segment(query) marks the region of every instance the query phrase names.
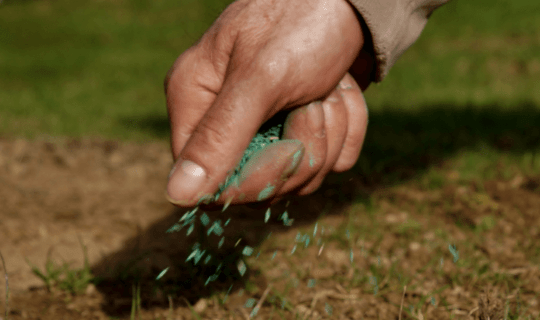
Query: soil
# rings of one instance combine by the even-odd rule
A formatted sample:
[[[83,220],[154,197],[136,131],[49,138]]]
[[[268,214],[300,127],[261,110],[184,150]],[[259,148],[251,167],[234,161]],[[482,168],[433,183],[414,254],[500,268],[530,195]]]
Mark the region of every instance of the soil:
[[[11,319],[130,319],[134,283],[141,285],[141,319],[166,319],[172,311],[172,319],[192,319],[191,313],[186,301],[202,312],[204,319],[229,319],[233,313],[240,319],[247,318],[245,311],[239,311],[247,298],[234,294],[245,287],[245,278],[255,281],[254,295],[260,297],[269,284],[273,274],[281,270],[272,269],[266,274],[251,267],[243,278],[237,272],[233,262],[243,255],[235,245],[237,241],[255,247],[265,242],[270,232],[278,239],[291,239],[300,227],[314,224],[322,210],[326,213],[324,223],[337,226],[346,219],[345,214],[354,200],[377,192],[393,201],[381,207],[386,214],[377,218],[387,225],[398,223],[404,217],[396,212],[414,211],[420,201],[435,206],[438,202],[430,194],[404,189],[382,189],[372,185],[368,186],[352,173],[329,176],[323,186],[312,195],[289,199],[290,215],[295,219],[293,227],[287,227],[275,218],[264,224],[265,209],[253,209],[243,206],[232,206],[225,212],[232,222],[225,232],[225,245],[215,253],[226,261],[223,274],[213,286],[205,286],[205,281],[213,272],[210,267],[193,268],[185,261],[198,237],[196,232],[188,237],[184,232],[166,233],[185,211],[170,205],[164,197],[166,179],[172,163],[168,145],[163,142],[134,143],[86,139],[44,139],[31,141],[23,139],[0,139],[0,250],[5,260],[9,278]],[[519,177],[511,181],[487,181],[483,187],[491,200],[473,207],[464,196],[468,193],[461,187],[448,187],[441,191],[440,197],[453,200],[451,209],[433,211],[429,221],[442,223],[458,239],[460,232],[455,223],[478,225],[479,212],[495,210],[502,219],[492,237],[486,239],[484,250],[501,269],[512,270],[528,279],[529,292],[522,292],[524,298],[536,299],[534,293],[540,289],[539,272],[522,252],[512,249],[521,244],[534,249],[540,230],[540,198],[539,179]],[[32,273],[31,264],[43,270],[47,260],[70,263],[72,269],[83,268],[85,250],[92,272],[99,280],[75,296],[55,287],[47,288],[42,280]],[[340,298],[333,304],[335,319],[397,319],[402,292],[388,292],[381,296],[355,292],[362,297],[355,306]],[[470,310],[482,305],[481,311],[468,318],[459,313],[464,319],[489,317],[488,300],[478,300],[482,290],[456,287],[448,289],[447,300]],[[339,261],[339,248],[325,248],[336,253],[327,257],[331,262],[326,269],[319,269],[317,279],[324,279],[337,274],[350,275]],[[406,254],[410,268],[420,268],[424,263],[417,247],[411,245]],[[351,293],[336,285],[320,291],[320,301]],[[313,296],[313,291],[304,286],[290,295],[294,306]],[[231,296],[223,308],[211,296],[216,290],[226,292],[232,285]],[[383,253],[389,251],[400,236],[388,234],[379,244]],[[447,318],[448,312],[432,308],[425,313],[426,319]],[[490,241],[497,241],[497,231],[508,241],[508,245],[489,246]],[[168,271],[156,287],[155,277],[168,266]],[[419,298],[413,289],[404,296],[411,301]],[[217,211],[207,213],[212,219],[225,215]],[[275,262],[285,265],[288,260],[278,255]],[[284,201],[276,206],[276,212],[286,210]],[[530,310],[538,312],[539,306],[531,302]],[[5,295],[4,284],[0,282],[1,298]]]

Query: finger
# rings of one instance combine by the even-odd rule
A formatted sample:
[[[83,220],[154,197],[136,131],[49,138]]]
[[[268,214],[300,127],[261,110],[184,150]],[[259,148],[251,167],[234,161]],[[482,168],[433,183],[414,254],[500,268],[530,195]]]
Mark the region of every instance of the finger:
[[[327,157],[328,148],[325,121],[326,121],[322,101],[316,101],[304,106],[300,107],[291,112],[288,116],[284,125],[283,139],[293,139],[302,141],[306,149],[304,156],[298,167],[297,171],[279,190],[278,195],[282,195],[301,188],[308,184],[317,174],[322,168]]]
[[[275,197],[280,196],[289,191],[301,187],[310,181],[319,171],[325,163],[327,147],[325,128],[324,110],[321,101],[316,101],[311,104],[296,108],[289,113],[284,124],[284,130],[281,141],[261,150],[259,160],[255,156],[249,161],[252,169],[246,168],[242,174],[246,179],[238,185],[233,185],[223,192],[216,204],[227,203],[231,198],[235,199],[233,204],[247,204],[253,202],[262,202],[249,206],[253,208],[264,207],[273,201]],[[284,151],[274,148],[287,141],[302,141],[305,149],[304,154],[299,164],[293,164],[298,168],[286,176],[290,180],[280,181],[277,174],[284,169],[274,170]],[[213,210],[219,208],[216,206],[205,206],[205,210]],[[290,186],[284,191],[282,187],[285,183]],[[339,98],[336,93],[332,98]],[[261,198],[263,193],[266,200]]]
[[[278,191],[289,177],[293,175],[296,171],[305,151],[302,143],[297,140],[282,140],[273,143],[258,151],[253,154],[240,173],[238,181],[232,184],[225,190],[221,194],[220,198],[214,203],[218,205],[227,203],[244,204],[258,202],[268,202],[272,201]]]
[[[334,164],[337,160],[346,137],[347,128],[348,124],[347,119],[347,112],[345,108],[343,100],[335,89],[326,100],[323,101],[322,105],[325,120],[324,122],[326,135],[327,153],[323,166],[321,168],[308,184],[296,192],[299,196],[310,194],[318,189],[327,175],[331,170]],[[285,189],[286,185],[282,188]]]
[[[347,114],[348,124],[346,137],[338,159],[331,170],[334,172],[343,172],[351,169],[357,162],[366,134],[368,122],[368,111],[366,103],[362,93],[355,80],[347,73],[340,83],[338,91],[342,98]]]
[[[193,47],[185,51],[177,60],[166,76],[164,85],[166,94],[167,108],[170,123],[171,137],[171,147],[174,161],[176,161],[181,151],[189,139],[191,135],[207,111],[211,106],[216,96],[220,89],[219,78],[208,76],[212,74],[208,61],[201,59],[202,55],[198,53],[199,48]],[[202,76],[205,80],[204,85],[201,85],[200,80]]]
[[[181,152],[170,177],[167,187],[167,195],[170,201],[178,206],[189,207],[196,205],[203,196],[210,197],[217,191],[219,186],[237,165],[243,156],[244,151],[262,123],[273,115],[270,112],[278,99],[280,94],[269,83],[275,84],[283,80],[276,77],[275,67],[271,72],[248,63],[250,70],[236,69],[226,78],[221,90],[210,107],[196,126]],[[299,150],[293,148],[284,148],[292,154],[280,153],[283,163]],[[261,188],[266,187],[261,180]]]

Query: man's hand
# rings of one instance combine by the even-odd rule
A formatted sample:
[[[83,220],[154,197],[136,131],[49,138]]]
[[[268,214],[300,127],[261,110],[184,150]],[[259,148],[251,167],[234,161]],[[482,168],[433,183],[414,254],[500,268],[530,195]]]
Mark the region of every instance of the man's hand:
[[[355,60],[365,43],[360,24],[352,6],[345,0],[238,0],[229,6],[195,45],[179,56],[164,81],[171,128],[171,146],[175,162],[167,187],[167,194],[170,201],[181,207],[192,207],[204,195],[213,195],[242,157],[244,151],[262,124],[281,110],[294,109],[287,118],[283,139],[266,147],[246,165],[242,173],[239,185],[232,185],[222,193],[217,204],[241,204],[262,201],[273,203],[287,193],[305,195],[317,190],[328,173],[349,170],[357,161],[367,128],[367,108],[361,91],[355,81],[347,72],[353,63],[362,67],[364,61]],[[368,84],[370,70],[366,61],[365,77],[359,82]]]

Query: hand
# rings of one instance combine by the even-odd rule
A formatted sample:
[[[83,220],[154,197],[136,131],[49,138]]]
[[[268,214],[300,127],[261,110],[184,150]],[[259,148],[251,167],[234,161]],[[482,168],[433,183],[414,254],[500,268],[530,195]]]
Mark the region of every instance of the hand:
[[[176,60],[165,81],[167,105],[171,127],[171,145],[175,163],[167,187],[167,194],[170,201],[181,207],[193,207],[202,196],[214,194],[232,169],[237,165],[249,143],[262,124],[281,110],[294,109],[288,117],[283,138],[290,139],[271,144],[264,149],[246,165],[241,175],[240,185],[233,185],[223,192],[217,204],[241,204],[262,201],[272,203],[287,193],[306,195],[316,190],[330,171],[340,172],[350,169],[357,160],[364,138],[367,125],[367,109],[360,88],[347,72],[357,58],[364,42],[360,24],[351,5],[345,0],[238,0],[230,5],[196,44],[187,50]],[[370,69],[366,66],[365,77],[369,77]],[[306,104],[317,100],[323,101],[318,103]]]

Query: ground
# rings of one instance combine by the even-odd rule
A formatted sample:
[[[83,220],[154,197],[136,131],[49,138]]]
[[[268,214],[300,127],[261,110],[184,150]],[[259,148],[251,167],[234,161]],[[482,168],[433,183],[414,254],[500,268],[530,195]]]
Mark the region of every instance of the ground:
[[[185,232],[165,233],[184,212],[167,203],[164,193],[167,174],[172,163],[168,147],[164,142],[133,143],[85,139],[6,139],[0,139],[0,235],[0,250],[5,260],[9,278],[11,319],[129,319],[132,314],[133,290],[136,283],[141,287],[141,319],[195,319],[186,301],[205,319],[247,319],[251,309],[243,307],[247,298],[267,298],[259,312],[259,319],[276,318],[294,319],[294,313],[340,319],[399,319],[448,319],[451,315],[460,319],[497,319],[497,312],[536,316],[540,310],[537,294],[540,290],[537,237],[540,231],[540,177],[515,176],[511,179],[496,179],[468,185],[455,184],[457,172],[438,164],[447,182],[435,189],[423,188],[416,183],[387,186],[368,185],[352,172],[331,176],[314,195],[291,199],[272,208],[274,212],[288,211],[295,224],[289,228],[276,218],[264,224],[264,211],[239,206],[207,214],[212,218],[225,215],[231,219],[224,246],[215,253],[236,262],[245,243],[264,252],[258,261],[253,257],[247,258],[248,271],[243,277],[231,271],[207,287],[203,284],[212,271],[210,267],[194,270],[184,262],[198,236],[196,232],[187,238]],[[75,294],[53,282],[49,288],[32,271],[31,264],[43,270],[48,259],[58,264],[69,262],[71,270],[83,269],[85,248],[94,281]],[[314,244],[291,255],[294,236],[301,231],[311,233],[316,222],[326,228],[327,237],[324,249]],[[272,304],[278,295],[281,291],[290,303],[283,312]],[[298,283],[285,290],[283,272]],[[349,239],[337,233],[357,224]],[[348,246],[354,247],[354,269],[351,265]],[[454,243],[459,257],[448,251],[448,243]],[[158,274],[167,267],[171,267],[162,279],[154,281]],[[221,300],[232,284],[226,303]],[[327,304],[332,306],[332,316],[325,311]],[[305,285],[310,280],[318,282],[313,286]],[[240,237],[242,246],[234,246]],[[1,297],[6,294],[2,282]],[[275,259],[268,258],[276,251]]]

